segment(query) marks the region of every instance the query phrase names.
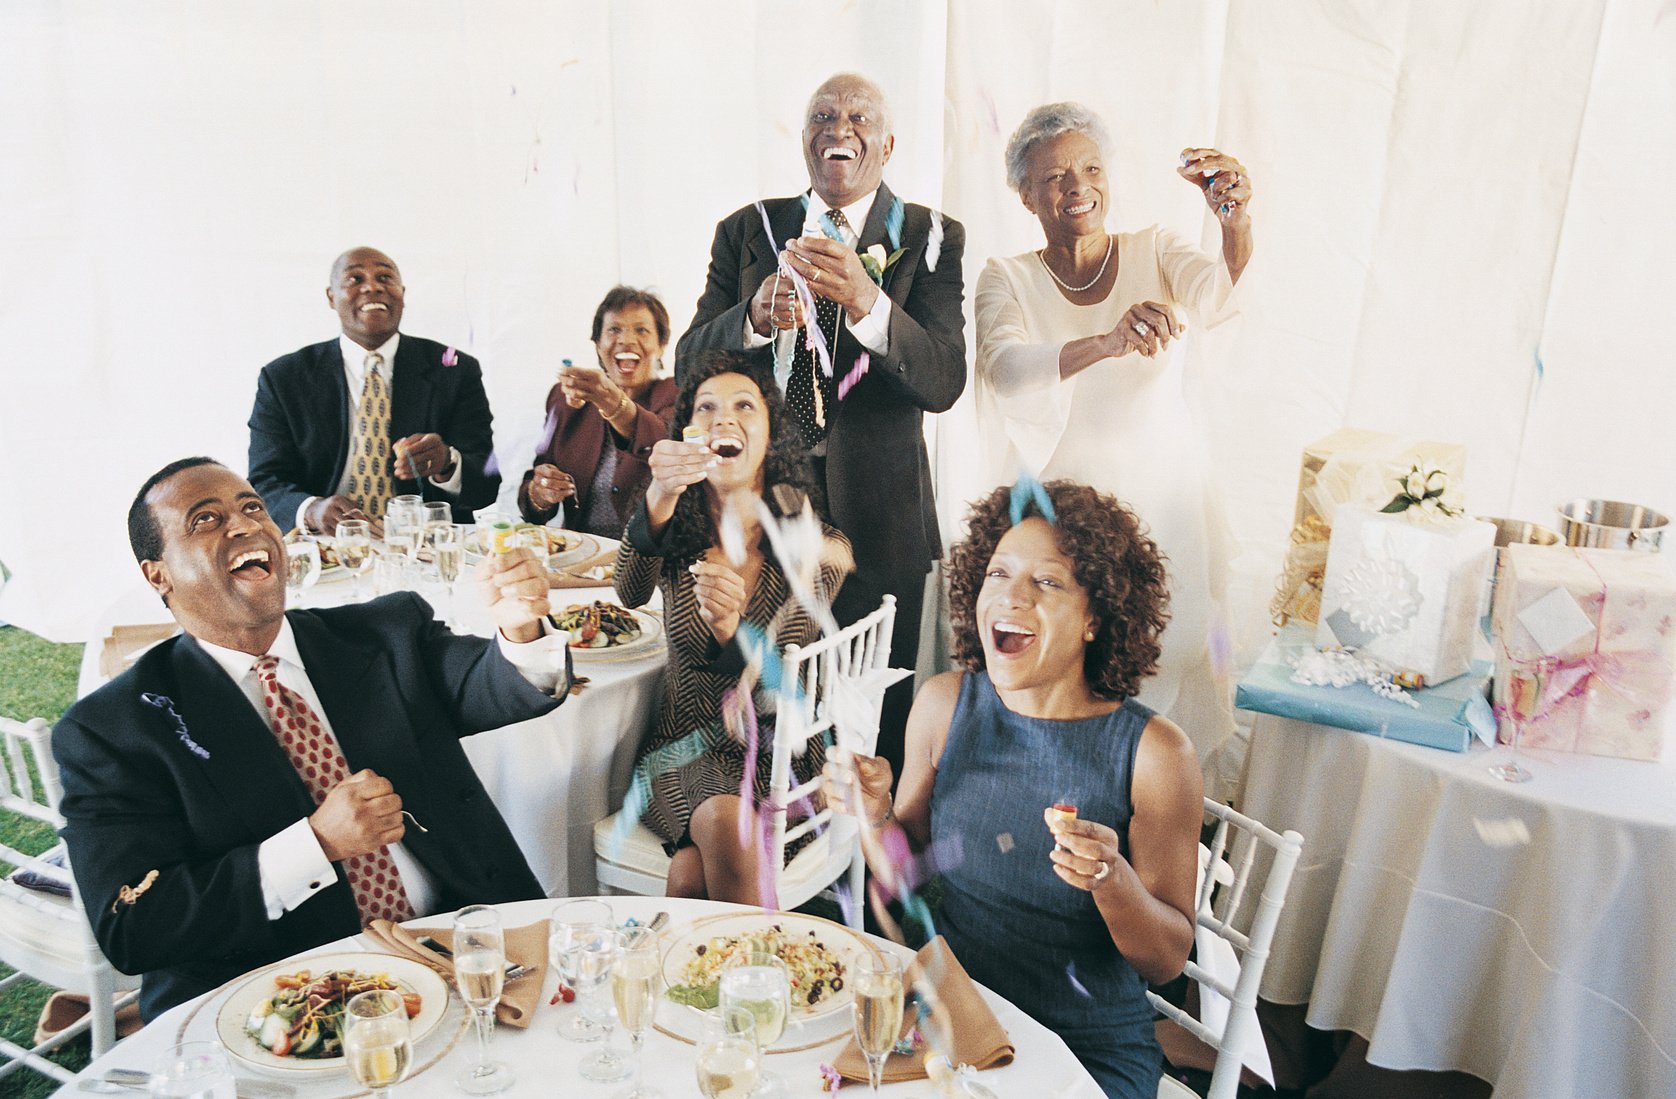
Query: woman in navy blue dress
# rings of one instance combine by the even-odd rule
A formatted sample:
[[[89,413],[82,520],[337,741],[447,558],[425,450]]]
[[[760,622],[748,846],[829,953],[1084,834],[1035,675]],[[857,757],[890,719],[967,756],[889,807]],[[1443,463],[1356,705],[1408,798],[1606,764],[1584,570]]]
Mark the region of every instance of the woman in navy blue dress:
[[[1180,974],[1190,949],[1202,786],[1196,753],[1185,732],[1131,697],[1157,664],[1167,601],[1164,564],[1130,510],[1089,487],[1059,480],[1044,486],[1054,513],[1033,504],[1013,523],[1010,490],[1002,487],[972,507],[967,537],[952,550],[949,573],[956,657],[965,669],[931,679],[917,696],[908,726],[903,777],[893,802],[889,764],[878,758],[855,760],[860,809],[876,830],[901,827],[915,847],[961,852],[941,867],[945,896],[935,924],[969,973],[1059,1034],[1110,1096],[1152,1099],[1163,1067],[1144,988]],[[888,885],[896,875],[875,859],[874,871]],[[1055,811],[1055,805],[1076,806],[1074,819]],[[896,845],[867,843],[873,855]]]

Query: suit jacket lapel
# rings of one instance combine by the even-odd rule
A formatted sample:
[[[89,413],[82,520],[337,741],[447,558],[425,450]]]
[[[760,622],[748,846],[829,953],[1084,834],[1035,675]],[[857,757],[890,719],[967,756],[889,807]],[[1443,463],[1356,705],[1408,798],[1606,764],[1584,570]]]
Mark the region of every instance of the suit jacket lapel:
[[[894,197],[888,186],[881,181],[865,223],[859,235],[857,251],[864,253],[870,247],[876,244],[884,246],[888,257],[890,247],[886,228],[889,209]]]
[[[202,771],[226,801],[249,822],[252,830],[265,838],[313,811],[314,802],[265,719],[223,669],[188,634],[174,647],[173,662],[178,688],[172,701],[184,727],[183,739],[189,738],[208,754]],[[267,776],[280,780],[269,786]]]
[[[439,364],[433,364],[415,339],[404,335],[398,345],[392,377],[393,387],[391,421],[392,440],[399,439],[422,430],[429,419],[426,415]]]

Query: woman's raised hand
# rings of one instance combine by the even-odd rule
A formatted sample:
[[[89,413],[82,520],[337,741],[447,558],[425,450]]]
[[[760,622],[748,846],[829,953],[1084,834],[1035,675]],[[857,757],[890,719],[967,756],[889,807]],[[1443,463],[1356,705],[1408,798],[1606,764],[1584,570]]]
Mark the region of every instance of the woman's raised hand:
[[[1209,209],[1223,225],[1244,220],[1252,192],[1250,181],[1242,164],[1236,159],[1211,148],[1186,148],[1181,153],[1182,163],[1177,172],[1200,188]]]
[[[573,408],[580,408],[584,404],[592,404],[602,412],[616,409],[622,405],[622,390],[600,369],[572,367],[568,369],[562,368],[559,373],[559,384],[568,404]]]
[[[703,481],[717,461],[706,443],[664,439],[655,443],[647,459],[651,474],[651,481],[648,491],[649,504],[659,497],[672,501],[692,485]]]
[[[857,799],[867,822],[880,821],[892,805],[891,789],[893,772],[890,762],[882,757],[850,754],[848,767],[836,759],[828,760],[823,770],[823,792],[828,806],[838,813],[851,813],[852,795]]]
[[[1114,358],[1134,351],[1151,358],[1186,329],[1185,322],[1177,317],[1170,306],[1148,300],[1130,307],[1107,337],[1111,344]]]
[[[1050,855],[1055,873],[1072,887],[1091,893],[1101,886],[1117,869],[1129,869],[1121,852],[1117,834],[1108,826],[1080,818],[1065,818],[1051,808],[1044,810],[1044,818],[1057,843]]]

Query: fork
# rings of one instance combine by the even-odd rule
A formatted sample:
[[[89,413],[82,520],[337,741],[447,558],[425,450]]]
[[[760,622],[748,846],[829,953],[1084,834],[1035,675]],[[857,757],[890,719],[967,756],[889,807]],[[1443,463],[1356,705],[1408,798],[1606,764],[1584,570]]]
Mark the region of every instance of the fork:
[[[450,949],[432,937],[428,936],[419,936],[417,940],[420,944],[452,961],[453,954]],[[507,965],[504,975],[505,980],[512,981],[517,980],[531,971],[531,967],[518,964]]]

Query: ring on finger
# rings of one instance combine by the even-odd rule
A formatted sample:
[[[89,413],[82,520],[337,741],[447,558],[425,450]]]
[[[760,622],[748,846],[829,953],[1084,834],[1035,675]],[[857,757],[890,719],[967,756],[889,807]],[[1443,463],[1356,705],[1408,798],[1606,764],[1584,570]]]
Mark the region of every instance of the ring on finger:
[[[813,267],[809,277],[811,281],[818,282],[821,274],[821,269],[817,267]]]
[[[1092,882],[1098,883],[1104,880],[1111,873],[1111,866],[1108,862],[1100,861],[1098,872],[1092,876]]]
[[[1150,327],[1144,322],[1135,322],[1132,326],[1135,332],[1144,338],[1150,333]]]

